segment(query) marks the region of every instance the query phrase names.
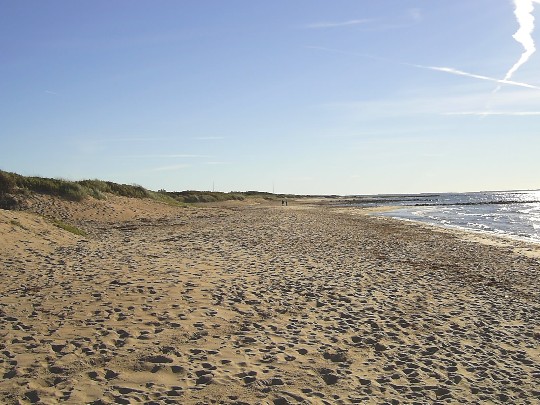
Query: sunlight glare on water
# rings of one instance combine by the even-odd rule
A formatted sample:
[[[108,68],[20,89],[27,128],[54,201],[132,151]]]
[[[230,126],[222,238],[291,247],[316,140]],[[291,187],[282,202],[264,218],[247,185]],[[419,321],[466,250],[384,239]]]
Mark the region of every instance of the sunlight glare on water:
[[[534,242],[540,243],[540,190],[531,191],[489,192],[474,193],[444,194],[426,197],[421,195],[413,199],[409,196],[403,199],[399,209],[381,214],[385,216],[424,222],[446,227],[454,227],[506,236]]]

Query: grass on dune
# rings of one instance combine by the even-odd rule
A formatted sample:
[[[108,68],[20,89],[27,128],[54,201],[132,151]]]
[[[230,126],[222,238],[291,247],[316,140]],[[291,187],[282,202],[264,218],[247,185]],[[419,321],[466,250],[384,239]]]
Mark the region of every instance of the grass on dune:
[[[64,222],[57,219],[53,219],[52,222],[53,225],[59,228],[79,236],[87,237],[87,233],[76,227],[72,225],[65,223]]]
[[[170,192],[163,190],[155,192],[138,185],[129,185],[94,179],[92,180],[72,181],[34,176],[25,176],[0,170],[0,207],[8,208],[13,204],[9,197],[13,194],[24,194],[30,192],[52,195],[70,201],[80,201],[85,198],[106,199],[106,194],[135,198],[146,198],[174,205],[180,206],[191,203],[197,203],[216,202],[232,200],[242,200],[252,197],[258,197],[268,199],[283,198],[288,196],[255,191],[241,192],[230,192],[192,191]]]

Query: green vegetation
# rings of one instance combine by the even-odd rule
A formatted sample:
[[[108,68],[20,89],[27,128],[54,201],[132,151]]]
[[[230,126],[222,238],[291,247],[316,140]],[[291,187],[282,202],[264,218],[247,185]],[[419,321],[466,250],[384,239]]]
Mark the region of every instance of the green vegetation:
[[[85,197],[86,193],[84,189],[80,184],[60,179],[54,179],[38,177],[27,177],[12,173],[0,171],[0,192],[5,194],[9,193],[18,192],[31,191],[39,193],[58,196],[67,200],[76,201],[80,201]]]
[[[95,180],[85,180],[77,182],[77,183],[86,189],[89,194],[94,197],[103,195],[103,193],[108,193],[121,196],[133,198],[152,198],[152,192],[138,185],[131,185],[119,184],[107,181]]]
[[[138,185],[128,185],[98,180],[86,180],[74,182],[61,179],[56,179],[33,176],[29,177],[10,172],[0,171],[0,195],[11,194],[24,194],[31,192],[56,196],[66,200],[75,201],[80,201],[87,197],[92,197],[98,199],[106,199],[106,193],[115,195],[136,198],[150,198],[167,202],[167,197],[148,190]],[[169,202],[173,202],[173,199],[169,199]]]
[[[88,235],[83,231],[79,229],[74,226],[67,224],[59,220],[53,218],[52,222],[55,226],[62,229],[77,235],[85,237]]]
[[[225,192],[193,191],[170,192],[163,190],[157,192],[148,190],[139,185],[118,184],[110,181],[94,180],[71,181],[33,176],[29,177],[0,170],[0,208],[13,209],[17,204],[12,195],[19,194],[25,195],[31,192],[56,196],[69,201],[80,201],[85,198],[106,199],[107,194],[135,198],[147,198],[174,205],[184,205],[188,203],[199,203],[218,202],[232,200],[243,200],[247,198],[254,198],[277,199],[295,197],[288,195],[277,195],[269,193],[253,191],[223,193]]]
[[[21,221],[15,220],[11,220],[10,223],[11,225],[16,226],[21,228],[26,229],[20,222]]]
[[[9,193],[13,191],[15,187],[16,183],[13,174],[1,171],[0,172],[0,194]]]
[[[200,203],[215,202],[233,200],[243,200],[246,198],[240,193],[233,193],[193,191],[171,192],[160,191],[160,193],[171,197],[175,200],[179,202],[188,203]]]

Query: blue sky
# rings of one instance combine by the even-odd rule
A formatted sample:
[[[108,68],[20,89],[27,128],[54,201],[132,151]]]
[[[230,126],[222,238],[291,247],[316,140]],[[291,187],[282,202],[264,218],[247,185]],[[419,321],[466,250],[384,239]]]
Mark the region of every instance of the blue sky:
[[[168,190],[254,190],[314,194],[368,194],[540,188],[540,54],[531,49],[540,38],[539,30],[533,30],[530,17],[540,15],[539,1],[517,0],[537,7],[519,20],[513,0],[330,0],[258,1],[249,0],[107,1],[0,1],[0,169],[19,173],[77,180],[95,178]],[[528,47],[529,53],[510,78],[506,76]],[[521,25],[529,42],[512,37]]]

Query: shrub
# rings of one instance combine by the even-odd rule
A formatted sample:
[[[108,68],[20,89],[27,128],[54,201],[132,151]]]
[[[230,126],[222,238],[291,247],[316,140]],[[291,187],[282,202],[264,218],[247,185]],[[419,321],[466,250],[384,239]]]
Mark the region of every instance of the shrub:
[[[100,191],[96,189],[90,188],[86,188],[85,186],[85,193],[89,196],[98,200],[106,200],[106,196]]]
[[[16,220],[11,220],[10,223],[11,225],[19,227],[23,229],[28,229],[26,228],[22,225],[20,221]]]
[[[54,195],[60,195],[60,190],[61,180],[48,178],[36,177],[21,177],[18,182],[19,187],[28,189],[28,190],[40,193]]]
[[[19,208],[19,203],[16,199],[16,198],[11,195],[7,194],[0,193],[0,209],[11,210],[15,210]]]
[[[38,177],[24,177],[20,176],[17,180],[17,185],[21,188],[40,193],[58,196],[65,199],[75,201],[80,201],[85,197],[86,193],[82,186],[76,183],[64,180]]]
[[[83,189],[79,184],[71,182],[61,181],[58,188],[59,196],[65,199],[73,201],[81,201],[85,197],[85,193]]]
[[[141,186],[137,185],[133,185],[119,184],[111,182],[106,182],[109,188],[111,193],[121,196],[136,198],[151,198],[149,191]]]
[[[86,188],[89,190],[92,190],[92,192],[108,193],[112,192],[107,182],[95,179],[93,180],[86,180],[78,181],[77,183]]]
[[[2,171],[0,171],[0,194],[5,193],[11,193],[14,189],[16,185],[16,182],[14,176],[10,173]]]

